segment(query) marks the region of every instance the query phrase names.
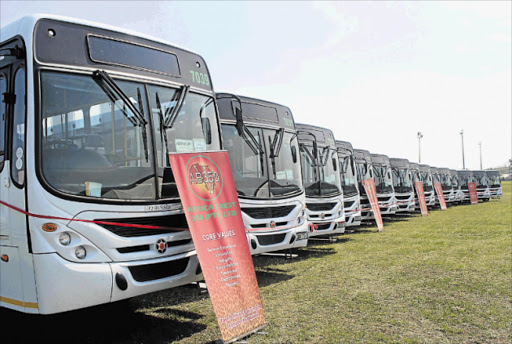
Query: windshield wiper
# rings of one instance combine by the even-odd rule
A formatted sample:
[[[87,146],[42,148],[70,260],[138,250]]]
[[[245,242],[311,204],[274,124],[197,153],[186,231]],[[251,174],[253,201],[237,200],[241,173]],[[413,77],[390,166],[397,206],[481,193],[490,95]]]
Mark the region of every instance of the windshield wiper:
[[[122,100],[125,107],[126,105],[133,114],[133,116],[129,116],[128,113],[123,110],[123,114],[136,126],[144,125],[148,124],[143,115],[135,106],[131,101],[129,97],[124,92],[110,76],[107,72],[99,70],[93,72],[93,78],[96,82],[114,103],[118,100]],[[141,108],[142,110],[142,106],[140,103]]]
[[[282,143],[284,135],[284,128],[280,128],[275,135],[273,141],[271,141],[270,136],[268,136],[270,147],[270,157],[274,176],[276,174],[275,158],[278,157],[279,153]]]
[[[98,71],[93,72],[93,79],[111,100],[114,104],[118,100],[122,100],[123,104],[121,111],[126,118],[134,125],[142,128],[142,136],[143,140],[145,157],[146,161],[149,161],[148,147],[146,126],[148,122],[145,120],[144,110],[140,88],[137,88],[137,94],[139,109],[133,104],[128,96],[117,84],[106,71],[96,70]],[[127,106],[134,116],[129,116],[126,110]]]
[[[184,101],[188,93],[190,86],[185,85],[181,87],[181,91],[176,93],[171,102],[175,102],[175,106],[167,109],[165,114],[164,121],[164,128],[168,129],[173,127],[173,125],[184,103]]]
[[[158,92],[156,92],[155,97],[159,115],[160,128],[161,134],[163,137],[165,144],[165,148],[167,152],[168,146],[167,135],[165,131],[164,118],[164,116]]]

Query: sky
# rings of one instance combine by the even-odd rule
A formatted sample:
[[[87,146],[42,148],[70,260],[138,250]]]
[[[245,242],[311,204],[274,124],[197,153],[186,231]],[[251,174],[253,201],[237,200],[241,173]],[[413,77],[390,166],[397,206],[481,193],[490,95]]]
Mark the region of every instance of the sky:
[[[5,25],[27,14],[42,13],[67,16],[115,26],[159,38],[201,54],[207,62],[215,90],[228,92],[274,102],[290,107],[296,122],[331,128],[336,139],[351,142],[354,148],[366,149],[371,152],[418,162],[421,150],[421,162],[432,166],[462,169],[462,146],[466,169],[480,169],[480,148],[483,169],[504,166],[512,156],[512,22],[511,1],[333,1],[323,2],[207,1],[12,1],[0,0],[0,26]],[[424,135],[419,141],[418,132]]]

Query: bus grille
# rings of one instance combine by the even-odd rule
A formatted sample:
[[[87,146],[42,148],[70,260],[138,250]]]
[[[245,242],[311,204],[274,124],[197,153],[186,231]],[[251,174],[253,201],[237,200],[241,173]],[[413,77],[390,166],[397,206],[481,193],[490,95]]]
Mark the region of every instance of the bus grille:
[[[336,205],[338,203],[308,203],[307,206],[308,209],[312,211],[327,211],[333,209]]]
[[[124,224],[137,225],[145,225],[163,227],[156,229],[152,229],[137,227],[127,227],[120,225],[115,225],[99,224],[104,228],[117,235],[123,237],[138,237],[156,235],[181,231],[180,229],[188,230],[188,225],[184,214],[173,215],[154,217],[124,218],[106,219],[98,219],[94,221],[112,222]]]
[[[243,208],[242,211],[252,218],[257,219],[275,218],[287,216],[295,207],[293,204],[289,206],[272,207],[258,208]]]
[[[189,257],[182,259],[160,263],[143,265],[135,266],[128,267],[133,278],[138,282],[143,282],[155,280],[169,277],[181,274],[185,271],[188,265]]]
[[[285,239],[285,235],[287,234],[277,234],[275,235],[267,235],[257,236],[258,241],[260,244],[260,245],[264,246],[281,243]]]

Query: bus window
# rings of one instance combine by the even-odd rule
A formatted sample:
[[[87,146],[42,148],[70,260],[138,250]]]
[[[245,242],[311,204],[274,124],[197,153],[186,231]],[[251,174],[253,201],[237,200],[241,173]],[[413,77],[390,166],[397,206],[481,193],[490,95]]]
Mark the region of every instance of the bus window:
[[[16,72],[14,81],[15,83],[14,87],[16,98],[14,106],[14,112],[12,130],[12,156],[11,172],[13,180],[19,185],[24,184],[25,170],[25,72],[23,68],[19,68]]]

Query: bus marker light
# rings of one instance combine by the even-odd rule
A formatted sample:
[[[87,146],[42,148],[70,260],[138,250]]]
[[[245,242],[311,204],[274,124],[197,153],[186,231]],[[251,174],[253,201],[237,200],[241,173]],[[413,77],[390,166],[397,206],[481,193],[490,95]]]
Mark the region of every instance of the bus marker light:
[[[0,260],[6,263],[9,261],[9,256],[5,254],[4,254],[0,256]]]
[[[42,229],[47,232],[55,232],[57,229],[58,228],[56,224],[54,223],[46,223],[42,225]]]

